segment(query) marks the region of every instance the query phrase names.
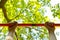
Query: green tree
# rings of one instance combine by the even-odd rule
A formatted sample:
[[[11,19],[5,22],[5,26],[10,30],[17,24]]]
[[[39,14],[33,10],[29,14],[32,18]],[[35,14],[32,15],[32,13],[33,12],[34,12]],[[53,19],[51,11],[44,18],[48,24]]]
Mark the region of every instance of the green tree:
[[[53,7],[52,7],[49,2],[50,2],[50,0],[7,0],[6,4],[4,5],[4,7],[0,8],[0,23],[7,23],[12,21],[18,21],[19,22],[19,20],[22,20],[22,23],[33,23],[34,24],[37,23],[38,24],[38,23],[43,23],[43,22],[49,21],[49,18],[47,16],[45,18],[44,13],[45,13],[45,11],[44,8],[41,8],[46,5],[51,8],[51,11],[56,13],[55,14],[53,13],[54,18],[57,15],[60,18],[59,13],[60,13],[60,11],[58,5],[55,6],[56,9],[58,9],[58,10],[53,9]],[[47,40],[48,39],[48,33],[45,27],[36,27],[36,26],[32,26],[28,28],[28,27],[23,27],[21,26],[16,28],[16,32],[19,40],[35,40],[36,39],[36,40],[41,40],[41,39],[43,40],[46,39]],[[8,32],[8,28],[7,27],[2,27],[0,28],[0,33],[2,33],[0,34],[1,37],[0,37],[1,40],[4,40]],[[16,36],[15,39],[16,39]],[[0,5],[2,5],[0,4]],[[55,14],[56,14],[56,15]],[[1,34],[2,34],[2,35]],[[47,38],[47,39],[46,39]]]

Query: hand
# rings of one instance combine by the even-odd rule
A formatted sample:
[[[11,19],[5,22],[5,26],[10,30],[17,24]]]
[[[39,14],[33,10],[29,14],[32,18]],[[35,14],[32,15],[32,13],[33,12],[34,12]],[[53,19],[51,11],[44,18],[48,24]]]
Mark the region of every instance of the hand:
[[[46,21],[45,26],[48,30],[50,32],[54,32],[55,29],[54,24],[53,22],[47,22]]]
[[[8,24],[10,24],[9,29],[9,31],[14,31],[18,24],[18,23],[14,21],[14,22]]]

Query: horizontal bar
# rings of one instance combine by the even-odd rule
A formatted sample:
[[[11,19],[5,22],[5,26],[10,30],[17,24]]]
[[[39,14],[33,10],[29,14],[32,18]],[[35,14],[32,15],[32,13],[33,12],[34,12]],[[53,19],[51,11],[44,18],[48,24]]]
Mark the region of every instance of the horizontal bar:
[[[18,26],[44,26],[46,24],[18,24]],[[12,24],[0,24],[0,26],[10,26]],[[54,26],[60,26],[60,24],[54,24]]]

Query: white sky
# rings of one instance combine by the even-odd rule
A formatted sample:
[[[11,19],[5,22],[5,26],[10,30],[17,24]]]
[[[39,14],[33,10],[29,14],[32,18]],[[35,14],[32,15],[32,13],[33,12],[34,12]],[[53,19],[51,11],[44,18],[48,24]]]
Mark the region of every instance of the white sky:
[[[60,0],[51,0],[50,2],[52,6],[56,5],[56,4],[60,3]]]

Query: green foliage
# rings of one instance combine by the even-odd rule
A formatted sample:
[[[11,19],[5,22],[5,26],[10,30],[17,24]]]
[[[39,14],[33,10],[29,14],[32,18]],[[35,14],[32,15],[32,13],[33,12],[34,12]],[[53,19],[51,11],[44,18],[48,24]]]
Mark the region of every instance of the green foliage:
[[[51,0],[38,0],[36,1],[41,2],[42,6],[47,5],[48,5]]]
[[[56,17],[58,17],[60,20],[60,4],[59,3],[57,4],[53,7],[52,7],[51,11],[53,12],[53,16]]]
[[[5,5],[6,11],[7,9],[7,14],[8,18],[12,20],[12,21],[16,21],[22,19],[23,20],[22,23],[34,23],[32,24],[38,23],[36,24],[42,23],[48,21],[49,21],[49,20],[48,16],[44,16],[45,11],[44,13],[45,9],[41,7],[44,7],[42,6],[49,5],[50,0],[8,0],[6,4]],[[45,27],[39,27],[33,26],[35,27],[32,26],[28,28],[27,26],[27,28],[20,26],[21,27],[17,27],[16,30],[17,35],[19,40],[36,40],[34,39],[39,40],[37,39],[42,40],[44,39],[42,38],[46,38],[44,37],[48,38],[48,34],[47,36],[48,33]],[[54,12],[53,15],[54,17],[58,16],[56,17],[60,18],[60,11],[58,7],[60,6],[56,5],[55,7],[50,6],[52,12]],[[1,9],[0,10],[0,23],[6,23],[7,22],[5,18],[4,19],[4,15]],[[5,36],[4,35],[4,39],[8,31],[8,28],[6,27],[0,30],[3,30],[0,32],[3,32]],[[27,3],[26,5],[26,1],[28,1]],[[1,34],[0,36],[2,36]],[[56,9],[55,10],[55,8],[56,8]],[[59,10],[56,10],[57,9]],[[34,30],[34,31],[33,32],[33,30]],[[46,35],[46,36],[45,37],[45,35]],[[15,38],[16,40],[16,37]]]

